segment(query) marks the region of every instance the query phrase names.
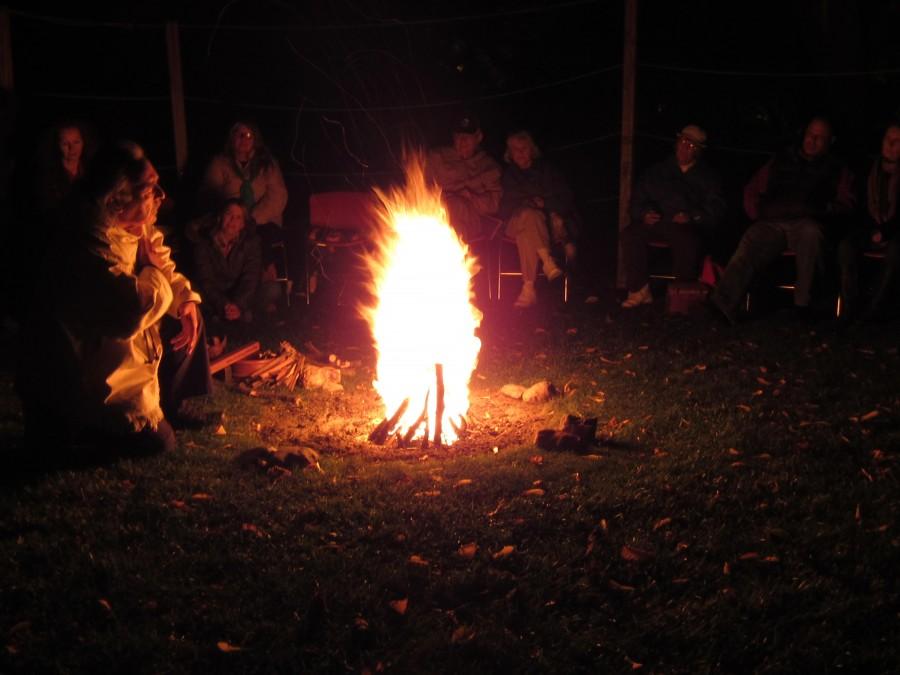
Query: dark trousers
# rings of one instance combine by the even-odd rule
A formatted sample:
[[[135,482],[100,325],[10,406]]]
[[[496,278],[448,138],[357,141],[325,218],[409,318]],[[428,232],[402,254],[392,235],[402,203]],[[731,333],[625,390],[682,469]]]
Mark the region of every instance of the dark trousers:
[[[655,225],[650,226],[640,222],[633,223],[621,232],[627,289],[631,292],[639,291],[649,281],[648,263],[648,246],[651,241],[662,241],[670,246],[672,258],[672,273],[678,280],[696,280],[700,274],[701,253],[703,240],[696,226],[690,223],[682,224],[661,221]]]
[[[872,248],[868,233],[847,237],[840,242],[837,254],[841,272],[841,295],[846,308],[851,311],[858,307],[860,291],[859,285],[860,271],[860,262],[863,252]],[[900,268],[900,239],[894,238],[887,243],[883,250],[885,254],[880,276],[877,281],[869,305],[872,310],[879,311],[883,309],[891,294],[895,289]]]
[[[205,325],[201,315],[200,322],[200,332],[194,352],[189,355],[186,349],[176,350],[172,348],[171,341],[181,330],[181,321],[165,315],[161,327],[161,336],[164,346],[164,351],[159,370],[161,405],[166,417],[176,417],[181,402],[185,399],[210,393],[212,388]]]

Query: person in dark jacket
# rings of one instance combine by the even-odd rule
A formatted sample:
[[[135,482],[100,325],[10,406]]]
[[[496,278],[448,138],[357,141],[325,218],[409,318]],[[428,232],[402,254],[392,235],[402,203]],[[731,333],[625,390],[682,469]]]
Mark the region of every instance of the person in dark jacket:
[[[564,274],[551,254],[551,241],[564,247],[567,260],[575,257],[574,237],[577,233],[577,220],[572,191],[560,173],[543,158],[529,131],[517,131],[507,136],[507,148],[504,156],[507,166],[501,179],[502,193],[499,213],[506,222],[506,234],[516,240],[523,279],[523,289],[514,304],[519,308],[531,307],[536,301],[535,282],[538,262],[543,263],[543,271],[551,282]]]
[[[211,338],[223,338],[236,327],[253,322],[253,310],[257,303],[262,269],[262,258],[260,242],[249,219],[247,208],[240,199],[231,199],[226,201],[216,216],[213,226],[198,239],[195,250],[196,280],[204,299],[204,309],[208,333]]]
[[[796,252],[795,309],[799,315],[808,314],[812,287],[816,272],[824,267],[824,247],[827,228],[851,212],[853,205],[852,176],[846,165],[829,151],[834,137],[831,125],[825,118],[815,117],[807,125],[800,147],[785,150],[766,163],[753,177],[744,190],[744,208],[753,223],[745,232],[710,298],[714,307],[731,322],[735,322],[738,309],[755,274],[768,266],[787,249]]]
[[[873,162],[866,181],[866,198],[858,218],[854,219],[851,228],[838,247],[838,261],[841,269],[842,317],[852,318],[860,314],[859,291],[859,260],[863,252],[879,251],[885,254],[881,272],[868,305],[862,312],[862,318],[875,318],[885,311],[887,302],[895,286],[900,264],[900,207],[900,122],[892,122],[886,129],[882,139],[880,156]]]
[[[673,155],[648,169],[636,184],[630,206],[632,223],[622,231],[622,245],[628,294],[621,306],[627,309],[653,302],[648,282],[648,245],[652,240],[665,242],[671,246],[674,276],[682,281],[698,279],[703,250],[709,247],[726,209],[719,175],[701,158],[707,139],[706,131],[695,125],[687,125],[677,136]]]

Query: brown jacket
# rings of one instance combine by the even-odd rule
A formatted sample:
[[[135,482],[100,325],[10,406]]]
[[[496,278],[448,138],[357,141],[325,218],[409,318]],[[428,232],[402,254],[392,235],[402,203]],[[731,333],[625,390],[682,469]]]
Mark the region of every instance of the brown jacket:
[[[426,165],[426,181],[437,183],[445,194],[468,193],[468,198],[480,215],[494,215],[499,208],[501,196],[501,166],[489,155],[480,148],[470,159],[462,159],[452,146],[436,148],[428,153]]]

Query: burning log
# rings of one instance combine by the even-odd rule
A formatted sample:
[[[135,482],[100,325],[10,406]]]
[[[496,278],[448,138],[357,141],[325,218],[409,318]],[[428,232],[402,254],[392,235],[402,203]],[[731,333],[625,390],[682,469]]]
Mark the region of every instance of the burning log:
[[[230,366],[259,352],[260,348],[260,343],[255,341],[220,357],[210,362],[210,373],[213,374]]]
[[[441,436],[442,432],[442,420],[445,405],[444,400],[444,390],[443,365],[437,362],[435,365],[436,389],[436,406],[435,419],[434,442],[436,446],[440,446],[442,442]]]
[[[386,441],[389,434],[397,424],[409,405],[409,398],[405,398],[392,416],[383,420],[379,424],[370,434],[368,438],[369,441],[382,446]]]
[[[427,420],[427,415],[429,396],[430,392],[426,396],[424,405],[419,417],[416,420],[409,428],[400,440],[401,447],[404,447],[410,443],[416,431],[422,423]]]

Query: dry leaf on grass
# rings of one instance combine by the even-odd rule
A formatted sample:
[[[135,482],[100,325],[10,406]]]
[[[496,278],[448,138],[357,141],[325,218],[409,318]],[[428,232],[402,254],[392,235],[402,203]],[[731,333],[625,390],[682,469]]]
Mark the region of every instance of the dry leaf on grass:
[[[541,488],[532,488],[523,492],[523,496],[543,496],[546,492]]]
[[[217,646],[220,651],[224,653],[228,653],[237,652],[242,650],[242,648],[234,645],[226,641],[217,641]]]
[[[477,543],[473,542],[469,542],[471,543],[464,544],[459,547],[457,554],[461,557],[465,559],[472,559],[475,555],[478,549]]]
[[[424,559],[417,555],[411,555],[407,561],[411,564],[421,566],[427,566],[429,565],[428,561]]]
[[[190,509],[184,501],[180,500],[169,500],[171,501],[167,504],[171,507],[180,510],[189,511]]]
[[[465,479],[461,479],[456,482],[454,486],[456,488],[472,484],[474,480],[466,478]]]
[[[739,560],[743,561],[754,560],[758,559],[760,557],[758,552],[747,552],[739,555]]]
[[[609,588],[613,590],[626,593],[630,593],[636,591],[635,587],[623,584],[620,583],[612,579],[608,579],[608,584]]]
[[[112,612],[112,607],[110,603],[107,599],[103,598],[99,598],[101,599],[98,599],[98,604],[102,607],[108,612]]]
[[[620,554],[622,559],[633,562],[643,562],[652,558],[653,556],[653,551],[626,544],[621,547]]]
[[[515,547],[511,545],[505,545],[498,551],[493,554],[492,557],[495,560],[504,558],[508,556],[514,552]]]
[[[471,627],[464,625],[459,625],[453,632],[451,636],[451,643],[458,644],[471,641],[475,636],[475,632]]]
[[[212,496],[207,493],[197,492],[199,493],[194,493],[191,497],[191,501],[208,501],[212,500]]]
[[[404,616],[408,608],[408,598],[402,598],[402,599],[391,601],[388,603],[391,609],[398,614]]]
[[[243,523],[240,530],[254,534],[260,538],[264,538],[269,536],[265,531],[258,527],[254,524],[250,523]]]
[[[673,520],[669,517],[664,517],[656,522],[653,527],[654,532],[655,531],[670,524]]]
[[[879,416],[879,410],[875,409],[865,414],[860,418],[860,422],[866,422],[871,420]]]

